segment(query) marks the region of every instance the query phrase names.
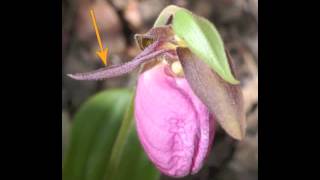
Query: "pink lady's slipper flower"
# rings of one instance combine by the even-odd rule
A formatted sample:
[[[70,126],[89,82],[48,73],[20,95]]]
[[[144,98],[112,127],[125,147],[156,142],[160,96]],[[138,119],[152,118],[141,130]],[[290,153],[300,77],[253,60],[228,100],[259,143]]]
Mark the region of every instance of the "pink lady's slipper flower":
[[[148,157],[161,172],[172,177],[182,177],[191,174],[195,174],[201,169],[210,150],[214,137],[215,130],[217,121],[228,134],[237,139],[242,139],[244,135],[245,124],[244,117],[242,96],[239,85],[231,84],[227,82],[216,72],[189,49],[187,45],[181,39],[177,37],[170,24],[172,20],[172,15],[168,20],[165,26],[155,27],[145,34],[135,36],[137,42],[142,52],[131,61],[121,65],[115,65],[97,70],[92,72],[69,75],[71,77],[78,80],[100,80],[117,76],[122,75],[140,67],[140,72],[137,83],[134,107],[137,133],[141,143]],[[233,75],[234,73],[230,56],[227,56]]]
[[[202,167],[203,161],[207,154],[210,148],[214,134],[214,117],[209,113],[208,109],[193,92],[187,81],[184,77],[179,77],[171,72],[170,66],[166,64],[160,64],[141,74],[138,81],[135,100],[135,109],[136,125],[139,137],[142,144],[149,157],[157,167],[160,170],[167,175],[179,177],[196,173]]]

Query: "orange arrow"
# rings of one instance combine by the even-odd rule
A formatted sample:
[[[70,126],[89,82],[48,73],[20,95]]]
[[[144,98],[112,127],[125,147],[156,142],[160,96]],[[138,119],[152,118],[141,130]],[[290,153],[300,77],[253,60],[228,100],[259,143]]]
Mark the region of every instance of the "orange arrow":
[[[105,65],[107,65],[107,58],[108,52],[108,48],[103,49],[99,32],[96,22],[96,20],[93,10],[90,10],[90,14],[92,19],[94,28],[96,33],[97,38],[100,49],[100,50],[96,52],[97,55],[101,60],[104,64]]]

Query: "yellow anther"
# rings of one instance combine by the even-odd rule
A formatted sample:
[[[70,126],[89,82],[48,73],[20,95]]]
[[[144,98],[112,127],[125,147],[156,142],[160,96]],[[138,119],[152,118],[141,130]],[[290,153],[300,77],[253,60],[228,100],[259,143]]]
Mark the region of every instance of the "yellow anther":
[[[182,67],[180,62],[178,61],[174,61],[176,62],[173,62],[171,66],[171,70],[177,75],[179,76],[183,76],[184,75]]]
[[[180,38],[176,35],[174,37],[179,47],[187,47],[187,45],[184,40]]]

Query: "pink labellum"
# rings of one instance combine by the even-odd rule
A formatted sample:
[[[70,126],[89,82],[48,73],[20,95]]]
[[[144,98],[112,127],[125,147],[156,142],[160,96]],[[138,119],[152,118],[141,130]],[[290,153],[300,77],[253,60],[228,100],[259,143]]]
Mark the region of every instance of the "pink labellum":
[[[167,175],[177,177],[182,177],[191,174],[197,173],[203,165],[203,163],[210,149],[213,140],[215,127],[213,115],[209,112],[207,108],[193,92],[185,78],[181,78],[171,75],[169,66],[164,64],[160,64],[142,73],[139,78],[136,92],[135,103],[135,113],[137,132],[143,147],[148,156],[160,171]]]

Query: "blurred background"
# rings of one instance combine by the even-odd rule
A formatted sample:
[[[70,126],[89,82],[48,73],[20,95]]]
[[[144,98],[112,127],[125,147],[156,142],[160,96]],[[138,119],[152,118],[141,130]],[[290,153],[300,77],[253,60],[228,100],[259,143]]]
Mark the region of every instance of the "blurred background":
[[[119,64],[130,60],[140,52],[133,39],[133,35],[137,33],[144,33],[151,28],[160,11],[168,5],[173,4],[186,8],[198,15],[205,17],[215,24],[232,56],[239,73],[244,97],[247,116],[247,136],[242,142],[235,141],[225,134],[221,129],[217,132],[211,154],[204,167],[197,175],[183,178],[193,180],[258,180],[258,72],[257,68],[258,58],[258,0],[141,0],[63,0],[62,7],[62,103],[62,116],[63,140],[62,153],[63,159],[70,142],[70,129],[73,125],[73,119],[75,114],[84,102],[93,95],[103,90],[122,87],[131,87],[135,84],[137,72],[104,81],[76,81],[69,78],[65,75],[69,73],[92,71],[103,66],[101,61],[97,59],[95,52],[99,47],[89,14],[89,9],[93,7],[103,44],[109,48],[108,64]],[[167,180],[172,179],[161,174],[160,179]]]

